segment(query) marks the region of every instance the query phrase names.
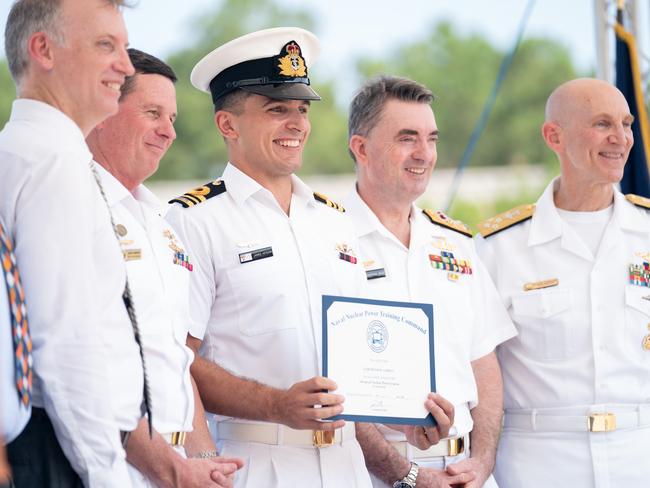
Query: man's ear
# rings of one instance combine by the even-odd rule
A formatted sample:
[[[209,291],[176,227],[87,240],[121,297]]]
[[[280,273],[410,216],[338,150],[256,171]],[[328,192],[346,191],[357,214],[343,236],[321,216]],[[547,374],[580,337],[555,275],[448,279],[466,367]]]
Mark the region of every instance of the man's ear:
[[[28,40],[28,53],[30,58],[44,70],[48,71],[54,68],[54,63],[53,41],[45,32],[34,32]]]
[[[360,135],[356,134],[350,137],[349,143],[349,147],[350,151],[354,154],[357,164],[365,164],[367,160],[367,155],[366,138]]]
[[[225,139],[236,139],[238,136],[237,126],[236,115],[231,112],[223,110],[215,112],[214,121],[215,125],[219,131]]]
[[[545,122],[543,125],[541,130],[544,140],[549,148],[554,151],[558,151],[562,143],[562,129],[557,123],[553,122]]]

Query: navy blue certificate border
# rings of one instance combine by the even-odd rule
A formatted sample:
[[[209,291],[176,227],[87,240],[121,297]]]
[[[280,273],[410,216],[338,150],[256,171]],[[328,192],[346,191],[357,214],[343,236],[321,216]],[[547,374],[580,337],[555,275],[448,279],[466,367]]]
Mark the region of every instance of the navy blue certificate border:
[[[411,308],[420,309],[428,317],[429,345],[429,353],[431,392],[436,392],[435,370],[433,305],[421,303],[389,301],[350,297],[322,295],[322,373],[324,377],[328,377],[328,325],[327,317],[329,308],[336,302],[343,302],[374,305],[388,307]],[[395,417],[383,416],[342,414],[328,418],[328,420],[335,420],[342,419],[348,421],[410,425],[435,426],[436,422],[430,412],[426,417],[422,418]],[[422,398],[423,403],[427,398]],[[403,359],[408,361],[408,357]]]

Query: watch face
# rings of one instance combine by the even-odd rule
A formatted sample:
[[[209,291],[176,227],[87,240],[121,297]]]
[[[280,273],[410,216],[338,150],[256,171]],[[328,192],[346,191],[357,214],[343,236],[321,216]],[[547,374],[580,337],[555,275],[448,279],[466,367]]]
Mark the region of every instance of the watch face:
[[[410,484],[404,481],[399,481],[393,484],[393,488],[412,488],[414,487]]]

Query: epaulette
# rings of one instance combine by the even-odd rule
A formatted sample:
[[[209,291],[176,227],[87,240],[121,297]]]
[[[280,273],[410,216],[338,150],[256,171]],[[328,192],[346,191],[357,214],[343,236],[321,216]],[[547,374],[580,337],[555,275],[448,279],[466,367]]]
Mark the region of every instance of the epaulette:
[[[345,212],[345,208],[341,205],[331,200],[327,197],[324,195],[314,191],[313,195],[315,199],[316,200],[327,205],[328,206],[337,210],[340,212]]]
[[[193,206],[215,196],[226,192],[226,184],[221,180],[216,180],[206,184],[206,185],[191,190],[184,194],[169,201],[168,204],[178,203],[185,208],[188,208]]]
[[[472,236],[471,231],[467,225],[460,221],[452,219],[443,213],[439,211],[435,211],[424,209],[423,212],[430,220],[433,223],[450,229],[471,238]]]
[[[633,194],[628,194],[625,196],[628,201],[635,205],[646,209],[650,209],[650,199],[645,197]]]
[[[527,220],[533,217],[535,209],[535,204],[524,204],[497,215],[478,224],[479,233],[485,238],[495,234]]]

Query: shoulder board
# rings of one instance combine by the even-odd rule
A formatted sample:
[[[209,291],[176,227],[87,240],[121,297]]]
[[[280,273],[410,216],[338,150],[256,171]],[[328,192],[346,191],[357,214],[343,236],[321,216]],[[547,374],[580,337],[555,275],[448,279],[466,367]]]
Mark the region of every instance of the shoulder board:
[[[169,201],[168,204],[178,203],[185,208],[188,208],[205,201],[210,198],[223,193],[226,192],[226,184],[221,180],[216,180],[206,184],[206,185],[191,190],[184,194]]]
[[[495,234],[516,225],[529,219],[533,216],[535,209],[535,204],[524,204],[497,215],[478,224],[479,233],[485,238]]]
[[[324,195],[314,191],[313,195],[315,200],[316,200],[324,204],[339,211],[340,212],[345,212],[345,211],[344,207],[337,203],[331,200],[327,197]]]
[[[443,213],[439,211],[435,211],[424,209],[423,212],[429,219],[433,223],[447,228],[462,234],[468,237],[472,237],[471,231],[467,225],[460,221],[452,219]]]
[[[645,197],[640,196],[633,194],[627,194],[626,199],[630,202],[635,205],[646,209],[650,209],[650,199]]]

